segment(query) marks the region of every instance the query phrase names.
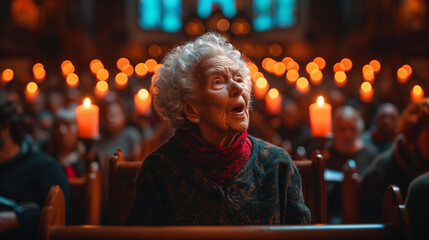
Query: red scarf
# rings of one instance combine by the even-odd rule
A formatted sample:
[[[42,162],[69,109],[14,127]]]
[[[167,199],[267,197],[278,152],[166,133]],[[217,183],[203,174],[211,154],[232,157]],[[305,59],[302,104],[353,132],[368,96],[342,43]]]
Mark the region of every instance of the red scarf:
[[[251,155],[251,141],[247,137],[247,131],[242,132],[234,141],[230,147],[219,146],[208,142],[201,137],[198,128],[194,130],[186,131],[176,131],[176,136],[181,147],[185,157],[194,166],[202,172],[209,178],[218,184],[224,186],[233,181],[233,179],[242,169]]]

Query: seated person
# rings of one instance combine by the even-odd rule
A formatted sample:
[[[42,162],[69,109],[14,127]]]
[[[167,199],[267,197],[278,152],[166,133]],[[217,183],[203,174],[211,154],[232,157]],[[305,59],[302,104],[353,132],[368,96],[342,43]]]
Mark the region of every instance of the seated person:
[[[390,103],[384,103],[378,107],[375,118],[375,124],[367,131],[363,132],[361,139],[366,143],[374,145],[377,149],[379,153],[383,152],[389,149],[392,145],[396,136],[396,129],[399,118],[399,111],[397,107]]]
[[[214,33],[206,33],[195,40],[173,49],[165,58],[163,64],[154,80],[152,93],[155,110],[163,117],[169,120],[176,131],[173,136],[145,159],[136,179],[136,198],[129,217],[129,223],[133,225],[210,225],[261,224],[310,224],[310,213],[304,202],[300,174],[286,151],[269,143],[247,135],[249,119],[249,106],[252,84],[247,67],[242,55],[223,37]]]
[[[326,162],[326,169],[338,172],[342,171],[342,167],[350,158],[356,162],[358,173],[362,173],[371,163],[378,153],[374,146],[364,143],[360,138],[362,132],[364,128],[364,123],[360,113],[354,108],[350,106],[343,106],[335,110],[333,116],[333,137],[332,141],[328,142],[324,151]],[[340,184],[327,178],[324,179],[328,182],[326,184],[328,211],[328,221],[332,223],[340,223],[341,210],[340,191]]]
[[[69,109],[62,108],[57,111],[54,121],[51,136],[45,148],[46,152],[58,160],[69,180],[77,177],[81,177],[86,171],[85,154],[86,152],[84,144],[78,139],[78,133],[75,110]]]
[[[425,98],[416,103],[411,103],[406,107],[401,116],[399,122],[397,132],[400,133],[391,149],[381,154],[376,159],[362,176],[362,180],[361,209],[362,217],[365,222],[380,222],[381,218],[383,191],[391,184],[398,185],[405,200],[409,185],[412,180],[421,174],[429,170],[429,98]]]
[[[107,100],[102,103],[100,107],[101,137],[100,141],[97,141],[94,148],[96,152],[104,156],[111,157],[118,148],[121,150],[126,160],[142,160],[137,158],[141,156],[141,135],[138,129],[133,126],[127,125],[126,105],[118,98],[114,98],[111,100]]]
[[[8,101],[4,98],[0,96],[0,239],[36,239],[39,218],[47,196],[51,186],[58,185],[63,189],[66,201],[66,206],[68,206],[69,187],[67,179],[56,160],[49,156],[38,151],[33,142],[23,132],[20,117],[16,112],[16,104]]]
[[[415,179],[410,183],[408,192],[405,204],[408,210],[410,216],[411,224],[412,235],[412,239],[427,239],[429,235],[429,230],[428,226],[429,220],[429,172],[421,175]]]

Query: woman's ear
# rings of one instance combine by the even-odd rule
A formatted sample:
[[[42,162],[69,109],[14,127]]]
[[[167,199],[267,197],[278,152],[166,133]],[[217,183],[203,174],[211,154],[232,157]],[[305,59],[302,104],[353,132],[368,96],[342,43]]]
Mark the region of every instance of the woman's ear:
[[[199,115],[198,111],[193,103],[189,101],[185,101],[183,110],[185,115],[188,120],[196,124],[198,124],[200,121]]]

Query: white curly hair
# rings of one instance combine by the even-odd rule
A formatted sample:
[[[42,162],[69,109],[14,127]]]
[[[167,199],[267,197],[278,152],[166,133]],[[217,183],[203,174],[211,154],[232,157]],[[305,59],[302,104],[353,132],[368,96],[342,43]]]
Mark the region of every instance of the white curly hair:
[[[208,32],[193,40],[176,47],[165,56],[162,67],[158,71],[152,82],[151,93],[153,97],[153,102],[156,112],[164,119],[168,120],[171,127],[178,129],[186,129],[190,127],[192,123],[186,118],[183,109],[183,104],[185,99],[189,99],[196,100],[198,91],[195,80],[195,76],[198,64],[203,60],[219,55],[226,56],[235,62],[244,76],[249,76],[249,70],[242,54],[229,43],[227,42],[226,38],[216,33]],[[250,92],[252,88],[252,82],[250,77],[246,77],[246,89]]]

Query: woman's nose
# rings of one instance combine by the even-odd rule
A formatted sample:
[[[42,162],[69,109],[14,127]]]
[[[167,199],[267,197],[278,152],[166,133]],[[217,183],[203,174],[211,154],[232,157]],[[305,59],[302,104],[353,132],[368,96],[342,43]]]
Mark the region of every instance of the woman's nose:
[[[230,81],[231,86],[230,84],[230,89],[229,93],[230,97],[235,97],[240,95],[243,91],[243,84],[236,81],[232,79]]]

